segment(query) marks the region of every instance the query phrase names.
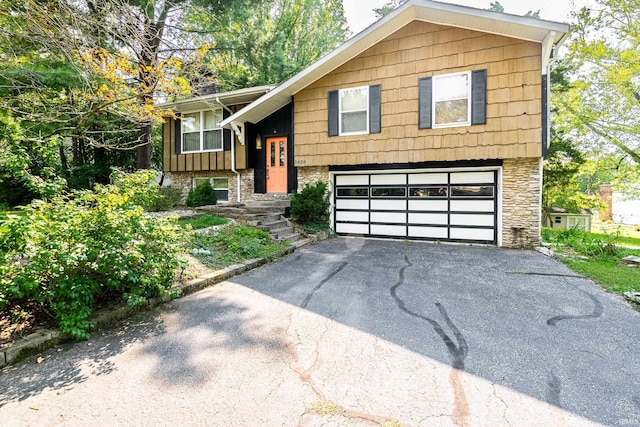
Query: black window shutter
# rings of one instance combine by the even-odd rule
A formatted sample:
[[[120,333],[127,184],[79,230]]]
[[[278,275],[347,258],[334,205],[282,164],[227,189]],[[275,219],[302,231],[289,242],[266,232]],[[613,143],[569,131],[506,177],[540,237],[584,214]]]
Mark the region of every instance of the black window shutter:
[[[432,128],[432,79],[431,77],[419,78],[419,129],[428,129]]]
[[[181,120],[181,116],[178,112],[175,117],[174,123],[175,125],[174,131],[175,149],[175,153],[177,154],[181,154],[182,150],[181,149],[182,139]]]
[[[231,130],[227,129],[223,129],[223,149],[226,151],[231,150],[232,132]],[[223,119],[227,118],[231,115],[227,110],[223,108]]]
[[[486,124],[486,103],[487,81],[487,69],[483,70],[478,70],[472,71],[472,78],[471,123],[473,125]]]
[[[330,91],[328,94],[328,136],[339,136],[339,91]]]
[[[373,85],[369,87],[369,133],[381,133],[381,85]]]

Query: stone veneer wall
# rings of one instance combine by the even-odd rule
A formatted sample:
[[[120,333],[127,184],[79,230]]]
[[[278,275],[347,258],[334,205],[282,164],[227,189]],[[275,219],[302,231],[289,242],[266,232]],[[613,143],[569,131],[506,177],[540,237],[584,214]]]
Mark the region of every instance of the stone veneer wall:
[[[235,203],[237,199],[237,179],[235,173],[228,171],[200,171],[196,172],[165,172],[169,177],[171,187],[180,189],[182,193],[182,202],[185,202],[189,191],[192,187],[193,178],[204,178],[208,177],[223,178],[228,178],[229,184],[229,203]]]
[[[503,163],[502,192],[502,247],[519,248],[539,244],[540,234],[541,202],[540,203],[542,181],[541,166],[541,158],[525,158],[523,159],[505,159]]]
[[[316,182],[320,181],[328,184],[329,176],[329,170],[328,166],[319,166],[315,167],[298,167],[298,191],[302,190],[306,184],[314,185]]]

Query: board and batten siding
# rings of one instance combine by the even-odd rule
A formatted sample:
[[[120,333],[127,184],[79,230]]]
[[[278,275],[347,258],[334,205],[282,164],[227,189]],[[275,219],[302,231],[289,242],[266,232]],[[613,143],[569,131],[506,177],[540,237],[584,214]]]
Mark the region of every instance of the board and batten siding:
[[[541,156],[541,44],[473,31],[414,21],[320,79],[295,95],[295,120],[296,166],[344,165],[370,163],[375,164],[510,158],[529,158]],[[487,122],[483,125],[429,129],[418,129],[418,80],[422,77],[482,69],[487,69]],[[382,89],[382,133],[347,136],[328,136],[328,92],[339,89],[380,84]]]
[[[177,121],[170,117],[166,117],[163,126],[163,171],[168,172],[217,171],[227,171],[231,170],[231,150],[213,152],[176,154],[175,144],[176,134],[180,130],[176,129]],[[231,138],[235,143],[236,165],[236,169],[244,169],[247,167],[245,146],[241,144],[234,132],[231,132]],[[235,112],[245,105],[229,107]]]

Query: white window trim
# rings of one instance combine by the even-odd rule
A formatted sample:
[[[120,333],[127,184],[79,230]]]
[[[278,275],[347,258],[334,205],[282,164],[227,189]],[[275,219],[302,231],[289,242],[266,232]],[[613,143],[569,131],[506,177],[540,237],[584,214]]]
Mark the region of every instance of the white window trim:
[[[369,121],[370,111],[369,100],[369,86],[361,86],[350,88],[340,89],[338,94],[339,100],[338,118],[339,126],[339,136],[360,135],[369,134]],[[342,129],[342,94],[346,91],[358,90],[362,90],[366,90],[367,105],[366,110],[355,110],[347,111],[350,113],[364,111],[366,111],[366,131],[348,132],[343,132]]]
[[[206,177],[199,176],[201,177],[192,177],[192,188],[196,188],[196,181],[199,180],[208,179],[211,186],[214,191],[219,191],[226,190],[228,194],[227,199],[223,201],[219,201],[219,203],[228,203],[230,199],[229,177],[218,176]],[[214,179],[223,179],[227,181],[227,188],[218,188],[214,186]]]
[[[184,141],[184,135],[185,133],[182,128],[182,121],[181,124],[181,154],[205,153],[212,152],[220,152],[224,151],[224,133],[223,128],[219,127],[219,123],[217,123],[218,127],[209,129],[204,129],[204,116],[205,112],[212,112],[221,111],[221,109],[212,109],[208,110],[201,110],[185,112],[181,113],[184,115],[199,113],[200,115],[199,143],[199,150],[185,150]],[[204,132],[213,130],[219,130],[221,134],[221,149],[213,149],[205,150],[203,149],[204,139]],[[195,132],[186,132],[189,133],[196,133]]]
[[[471,70],[466,72],[451,73],[433,76],[432,83],[432,93],[433,91],[431,108],[432,114],[432,126],[434,129],[439,128],[445,128],[471,126],[471,123],[472,85]],[[467,101],[467,121],[463,122],[436,124],[436,104],[435,89],[438,79],[450,77],[456,75],[467,75]],[[448,101],[449,100],[441,100],[438,102]]]

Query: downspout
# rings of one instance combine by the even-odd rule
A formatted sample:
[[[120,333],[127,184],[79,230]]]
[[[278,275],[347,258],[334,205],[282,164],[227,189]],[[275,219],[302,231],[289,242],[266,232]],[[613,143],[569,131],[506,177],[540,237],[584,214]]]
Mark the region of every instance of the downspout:
[[[235,133],[232,132],[231,151],[231,171],[236,174],[237,186],[236,185],[237,197],[237,203],[241,203],[241,177],[240,173],[236,170],[235,147]],[[220,101],[219,97],[216,97],[216,101],[218,104],[232,115],[235,113]]]

